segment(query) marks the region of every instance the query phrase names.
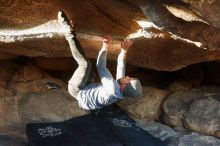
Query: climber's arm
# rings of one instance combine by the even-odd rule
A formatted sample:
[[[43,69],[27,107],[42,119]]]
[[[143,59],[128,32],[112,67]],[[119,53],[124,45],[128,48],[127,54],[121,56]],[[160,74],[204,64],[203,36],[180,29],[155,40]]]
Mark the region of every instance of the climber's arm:
[[[121,51],[118,57],[117,62],[117,67],[116,80],[121,79],[119,78],[125,77],[126,60],[126,56],[128,49],[133,43],[134,42],[129,39],[125,39],[122,43],[121,41]]]

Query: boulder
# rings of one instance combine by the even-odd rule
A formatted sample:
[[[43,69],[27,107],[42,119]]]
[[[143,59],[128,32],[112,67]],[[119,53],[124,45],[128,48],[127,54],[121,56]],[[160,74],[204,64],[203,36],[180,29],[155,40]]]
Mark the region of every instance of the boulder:
[[[163,108],[164,114],[163,118],[165,123],[171,126],[184,127],[189,129],[189,130],[201,132],[202,133],[219,137],[220,117],[219,113],[220,107],[219,95],[220,93],[220,88],[215,86],[208,86],[204,87],[196,88],[186,92],[184,91],[175,92],[167,97],[167,98],[163,104]]]
[[[15,72],[7,87],[8,88],[0,88],[0,113],[2,118],[0,120],[0,131],[24,131],[25,125],[29,122],[50,122],[63,121],[74,117],[81,116],[88,113],[88,111],[85,111],[79,108],[78,103],[73,97],[71,97],[67,90],[67,84],[59,79],[54,78],[48,75],[43,75],[46,74],[34,65],[27,65]]]
[[[57,122],[66,120],[70,119],[74,117],[81,116],[89,112],[80,109],[78,105],[78,102],[71,97],[70,96],[67,92],[62,92],[58,90],[51,90],[46,93],[42,92],[43,93],[30,93],[24,94],[19,96],[20,100],[18,101],[18,105],[20,113],[20,117],[25,123],[30,122]]]
[[[115,61],[120,50],[120,42],[124,37],[133,36],[134,42],[133,47],[129,50],[127,62],[132,65],[163,71],[173,71],[178,70],[192,64],[216,60],[220,60],[220,54],[219,50],[220,46],[219,39],[220,34],[218,21],[219,19],[216,9],[220,7],[219,2],[215,1],[205,2],[201,0],[196,0],[202,5],[198,6],[192,1],[177,2],[173,1],[164,1],[156,0],[153,4],[150,0],[126,1],[119,1],[113,0],[107,2],[103,0],[79,1],[81,0],[59,1],[55,0],[39,1],[35,0],[25,1],[17,0],[19,1],[2,1],[0,11],[2,15],[0,17],[0,52],[7,54],[8,58],[16,56],[41,57],[50,57],[54,58],[67,57],[71,57],[68,44],[64,38],[62,30],[56,20],[58,10],[63,8],[70,18],[74,20],[74,24],[81,44],[89,58],[96,58],[101,45],[101,36],[105,34],[111,34],[114,39],[112,47],[109,51],[109,55],[108,59]],[[190,13],[194,13],[204,21],[200,22],[196,21],[189,22],[177,17],[168,11],[165,6],[177,7],[181,9],[189,9]],[[146,24],[141,26],[142,19]],[[142,27],[146,32],[141,34]],[[184,16],[187,16],[188,10]]]
[[[185,124],[188,129],[189,129],[210,135],[217,136],[215,137],[220,137],[220,113],[218,112],[220,109],[220,96],[218,92],[216,95],[208,95],[208,97],[201,99],[195,100],[191,105],[185,120]]]
[[[80,109],[77,102],[74,98],[70,96],[67,90],[67,84],[64,82],[58,79],[50,77],[45,77],[47,78],[41,78],[30,81],[31,80],[26,80],[22,81],[12,80],[9,87],[18,96],[20,104],[18,105],[21,111],[23,107],[24,108],[23,113],[29,113],[28,116],[23,116],[27,119],[38,118],[40,122],[41,117],[45,117],[42,119],[57,120],[63,120],[73,117],[70,115],[75,114],[82,114],[86,111],[80,110]],[[52,84],[50,83],[55,84],[55,88],[54,89]],[[40,117],[41,114],[45,116]],[[40,104],[42,107],[39,108]],[[31,109],[26,109],[29,108]]]
[[[19,130],[21,131],[23,129],[20,129],[22,124],[22,120],[20,118],[19,113],[19,109],[17,103],[17,96],[4,96],[0,98],[0,110],[1,116],[0,127],[1,129],[10,130],[12,131]],[[24,124],[23,127],[21,128],[24,128]]]
[[[165,98],[168,94],[169,92],[165,90],[161,90],[156,88],[150,87],[146,87],[144,86],[142,90],[143,90],[143,94],[142,97],[139,98],[135,98],[127,97],[116,104],[118,104],[120,108],[127,112],[130,115],[136,119],[145,119],[151,121],[158,120],[162,110],[161,107],[163,102]]]

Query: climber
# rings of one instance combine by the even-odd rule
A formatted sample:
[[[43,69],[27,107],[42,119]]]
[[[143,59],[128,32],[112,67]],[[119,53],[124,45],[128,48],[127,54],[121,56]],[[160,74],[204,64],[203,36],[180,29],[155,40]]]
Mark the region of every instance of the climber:
[[[62,27],[65,31],[65,37],[68,42],[69,43],[72,55],[78,64],[78,68],[76,69],[68,83],[68,90],[71,96],[75,97],[78,100],[79,106],[83,109],[89,110],[98,109],[111,104],[125,97],[140,97],[142,92],[142,88],[139,80],[138,79],[125,76],[125,62],[127,50],[131,46],[133,42],[129,39],[125,39],[121,44],[121,51],[118,57],[118,63],[117,67],[116,80],[114,80],[111,74],[107,68],[106,69],[106,64],[107,52],[112,42],[112,38],[109,36],[103,37],[103,44],[101,49],[99,52],[96,65],[101,81],[99,84],[95,83],[91,83],[92,69],[91,63],[85,55],[84,51],[76,37],[76,35],[72,23],[68,19],[66,15],[63,11],[58,11],[58,20]]]

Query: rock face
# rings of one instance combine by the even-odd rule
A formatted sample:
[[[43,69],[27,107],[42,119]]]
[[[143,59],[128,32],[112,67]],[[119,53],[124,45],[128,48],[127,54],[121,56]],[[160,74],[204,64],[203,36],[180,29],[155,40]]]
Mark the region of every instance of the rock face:
[[[140,98],[135,98],[137,99],[131,98],[130,98],[123,100],[118,103],[119,107],[128,113],[136,119],[142,120],[146,120],[151,121],[158,120],[161,113],[161,106],[165,98],[168,94],[169,92],[165,90],[160,90],[155,88],[147,87],[143,87],[143,96]]]
[[[120,47],[120,42],[124,37],[129,36],[134,39],[134,45],[130,50],[128,56],[128,63],[141,67],[145,67],[157,70],[172,71],[180,69],[189,65],[201,62],[211,61],[220,59],[220,46],[219,15],[218,10],[220,7],[219,1],[189,0],[175,1],[163,0],[156,0],[153,2],[149,0],[125,1],[110,0],[112,1],[98,0],[85,1],[79,0],[71,0],[67,1],[49,0],[44,1],[38,0],[33,0],[25,1],[19,0],[11,1],[1,0],[0,10],[1,14],[0,19],[0,52],[5,55],[0,55],[1,59],[13,58],[19,55],[34,57],[67,57],[71,56],[68,45],[56,20],[58,10],[62,9],[66,11],[70,18],[74,20],[76,30],[78,33],[78,37],[87,54],[91,58],[96,58],[98,51],[101,46],[101,36],[105,34],[111,34],[114,39],[112,47],[109,51],[109,60],[116,60]],[[145,33],[138,31],[143,28]],[[193,18],[186,22],[188,17]]]
[[[0,129],[2,134],[5,131],[23,131],[27,122],[37,122],[62,121],[76,116],[80,116],[89,113],[83,110],[79,109],[77,101],[71,97],[67,91],[66,87],[66,83],[58,79],[54,78],[43,72],[38,68],[32,65],[27,65],[23,67],[11,63],[14,67],[7,68],[7,65],[10,64],[9,62],[1,63],[1,78],[5,80],[9,83],[8,84],[0,86],[0,123]]]
[[[61,121],[86,114],[89,112],[79,109],[77,101],[68,94],[66,89],[67,83],[57,78],[53,77],[30,62],[25,61],[25,65],[21,64],[17,64],[7,61],[0,61],[1,72],[0,73],[0,128],[0,144],[5,146],[16,145],[24,145],[26,141],[24,132],[25,126],[27,122],[42,122]],[[177,144],[182,145],[194,145],[192,144],[211,145],[215,146],[220,141],[214,137],[202,135],[197,133],[190,133],[185,130],[181,131],[182,127],[192,131],[195,131],[217,137],[219,137],[219,119],[220,121],[219,113],[220,109],[219,98],[219,94],[220,88],[215,86],[202,87],[185,91],[171,90],[175,93],[170,94],[169,90],[165,89],[160,89],[153,87],[145,86],[143,88],[143,97],[134,99],[128,98],[116,103],[131,116],[136,120],[141,122],[150,121],[158,121],[163,120],[167,124],[175,127],[176,131],[170,128],[162,126],[162,131],[160,125],[145,123],[142,127],[153,135],[160,138],[170,145],[176,146]],[[187,69],[182,71],[180,76],[188,79],[189,81],[194,75],[192,69]],[[191,82],[196,84],[201,81],[202,73],[195,72],[195,75],[201,75]],[[129,65],[129,72],[136,74],[138,68]],[[38,65],[53,70],[56,68],[49,63],[47,65]],[[113,68],[114,63],[110,63],[110,68]],[[64,66],[63,71],[66,71]],[[197,72],[199,67],[197,67]]]
[[[202,17],[209,23],[218,28],[220,28],[220,23],[219,19],[220,17],[220,13],[217,11],[219,7],[220,3],[219,1],[215,0],[210,0],[212,1],[206,0],[203,1],[199,0],[181,0],[181,1],[186,3],[190,5],[190,9],[198,15]]]
[[[220,119],[220,115],[219,111],[220,111],[219,91],[220,91],[219,87],[209,86],[211,87],[205,87],[192,89],[191,91],[185,92],[176,92],[170,95],[164,103],[163,105],[164,115],[164,119],[165,123],[172,126],[181,127],[185,127],[191,130],[200,132],[202,133],[219,137]]]
[[[127,73],[138,76],[145,84],[154,85],[160,79],[148,72],[147,68],[159,71],[176,71],[197,63],[220,60],[220,0],[180,0],[176,1],[168,0],[72,0],[65,1],[55,0],[0,0],[0,90],[0,144],[11,145],[18,143],[25,144],[19,139],[24,139],[24,127],[27,122],[61,121],[88,113],[83,110],[79,109],[77,101],[68,94],[66,88],[67,84],[62,80],[51,76],[41,69],[57,72],[63,72],[67,74],[56,75],[67,81],[76,65],[72,58],[68,43],[64,37],[64,32],[57,20],[57,13],[60,9],[64,10],[73,21],[77,36],[88,57],[94,61],[102,44],[102,36],[110,33],[113,37],[113,43],[108,52],[109,69],[115,73],[116,60],[120,50],[120,41],[129,36],[134,42],[127,55]],[[219,100],[220,88],[215,86],[207,87],[198,87],[202,82],[219,84],[219,62],[212,66],[208,65],[187,70],[181,74],[181,78],[173,78],[169,76],[161,77],[165,80],[160,81],[162,89],[144,86],[144,96],[139,99],[129,99],[119,102],[118,105],[136,119],[153,121],[160,120],[173,127],[181,127],[220,138],[220,104]],[[196,143],[202,145],[219,145],[219,141],[212,137],[191,133],[175,135],[175,131],[168,129],[174,137],[168,139],[161,137],[172,145],[192,145]],[[28,57],[33,61],[17,64],[3,60],[20,58],[20,56]],[[172,141],[176,136],[178,140]],[[141,69],[147,72],[139,72]],[[163,132],[158,135],[163,135]]]

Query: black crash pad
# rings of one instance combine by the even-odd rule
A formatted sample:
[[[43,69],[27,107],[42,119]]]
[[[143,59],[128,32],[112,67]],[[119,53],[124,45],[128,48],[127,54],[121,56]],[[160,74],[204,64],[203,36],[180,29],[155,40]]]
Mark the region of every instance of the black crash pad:
[[[118,108],[113,106],[98,110],[88,115],[76,118],[71,119],[63,122],[49,123],[31,123],[27,124],[26,129],[28,140],[30,146],[168,146],[159,139],[154,137],[144,130],[139,127],[135,126],[135,121],[130,118],[126,113],[122,111]]]

